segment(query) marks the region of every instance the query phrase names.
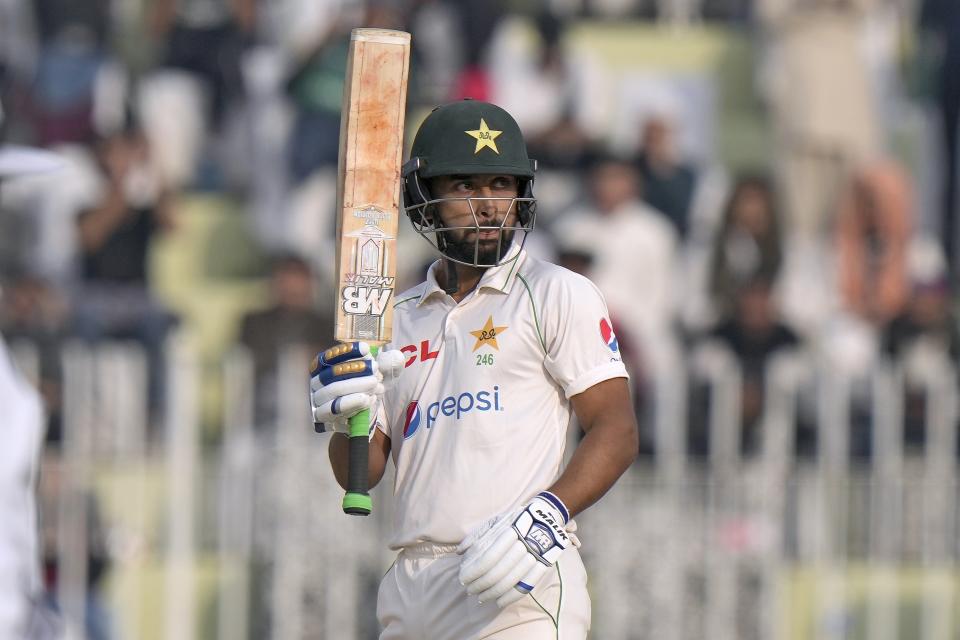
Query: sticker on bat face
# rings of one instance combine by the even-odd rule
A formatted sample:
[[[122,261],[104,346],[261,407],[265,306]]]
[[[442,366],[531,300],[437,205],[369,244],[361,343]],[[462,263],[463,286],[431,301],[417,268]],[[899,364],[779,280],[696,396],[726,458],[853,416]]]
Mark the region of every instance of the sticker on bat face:
[[[372,205],[367,205],[353,210],[353,216],[364,220],[364,226],[357,231],[344,234],[344,238],[350,238],[350,243],[340,249],[348,263],[344,269],[341,285],[341,310],[348,315],[363,315],[382,316],[388,307],[394,290],[395,278],[386,274],[392,273],[392,256],[388,254],[386,241],[393,239],[380,228],[378,224],[392,217],[390,213]]]
[[[362,277],[351,281],[348,277],[348,282],[354,282],[358,284],[350,284],[341,289],[342,310],[346,313],[353,315],[367,315],[382,316],[388,305],[393,292],[393,286],[376,286],[386,284],[393,285],[393,278],[381,278],[380,282],[370,281]]]
[[[354,208],[353,213],[353,217],[361,219],[366,223],[379,228],[378,223],[391,220],[392,214],[382,209],[371,204],[360,207]]]

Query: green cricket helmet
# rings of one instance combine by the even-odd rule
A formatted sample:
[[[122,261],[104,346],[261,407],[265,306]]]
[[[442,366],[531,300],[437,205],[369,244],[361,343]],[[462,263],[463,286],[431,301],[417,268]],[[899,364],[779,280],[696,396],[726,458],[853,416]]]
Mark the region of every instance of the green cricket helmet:
[[[529,158],[520,128],[510,114],[495,104],[466,99],[435,108],[422,123],[414,139],[410,160],[404,164],[402,173],[405,209],[416,231],[448,259],[471,266],[490,267],[505,263],[517,232],[522,232],[521,247],[535,223],[536,200],[532,190],[537,162]],[[430,192],[428,179],[440,176],[476,175],[509,175],[518,178],[518,195],[512,198],[457,197],[435,198]],[[484,227],[477,216],[477,206],[492,200],[509,200],[507,214],[516,211],[517,224],[506,225],[508,214],[495,224],[500,233],[496,252],[482,256],[479,231]],[[435,210],[442,202],[466,201],[474,215],[473,225],[452,228],[444,225]],[[455,230],[476,231],[474,241],[456,246],[447,237],[448,232]]]

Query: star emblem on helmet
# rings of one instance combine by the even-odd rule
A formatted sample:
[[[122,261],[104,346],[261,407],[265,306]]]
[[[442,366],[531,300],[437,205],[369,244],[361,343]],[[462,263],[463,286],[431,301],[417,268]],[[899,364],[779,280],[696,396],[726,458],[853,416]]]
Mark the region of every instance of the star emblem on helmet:
[[[503,132],[496,130],[491,130],[483,118],[481,118],[479,128],[475,130],[468,130],[464,132],[476,140],[475,155],[479,153],[484,148],[491,148],[495,153],[500,154],[495,141]]]

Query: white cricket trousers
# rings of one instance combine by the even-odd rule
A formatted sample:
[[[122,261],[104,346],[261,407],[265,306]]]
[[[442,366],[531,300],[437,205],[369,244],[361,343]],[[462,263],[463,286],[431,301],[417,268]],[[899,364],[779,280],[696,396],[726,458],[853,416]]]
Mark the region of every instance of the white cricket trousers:
[[[590,606],[586,573],[578,551],[574,547],[564,551],[553,570],[546,574],[529,595],[501,610],[493,601],[479,604],[476,597],[468,594],[458,579],[460,557],[455,552],[456,546],[425,543],[403,549],[380,583],[376,613],[382,630],[379,640],[585,640],[590,624]]]

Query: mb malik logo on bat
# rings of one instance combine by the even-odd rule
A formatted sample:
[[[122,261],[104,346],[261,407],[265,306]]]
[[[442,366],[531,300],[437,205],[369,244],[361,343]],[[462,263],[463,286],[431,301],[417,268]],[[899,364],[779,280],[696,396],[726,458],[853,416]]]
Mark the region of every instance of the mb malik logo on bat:
[[[367,315],[382,316],[386,309],[394,290],[393,284],[396,278],[379,276],[366,276],[349,273],[346,277],[347,286],[342,287],[341,294],[341,302],[343,311],[348,314],[355,315]]]
[[[390,213],[372,205],[354,208],[353,216],[364,221],[364,226],[357,231],[345,235],[352,240],[349,246],[341,249],[351,251],[350,263],[354,271],[344,274],[341,286],[341,308],[344,313],[351,315],[363,315],[382,316],[386,310],[393,293],[395,277],[382,275],[389,272],[389,262],[393,258],[386,252],[386,241],[394,239],[380,228],[380,224],[389,219]]]

